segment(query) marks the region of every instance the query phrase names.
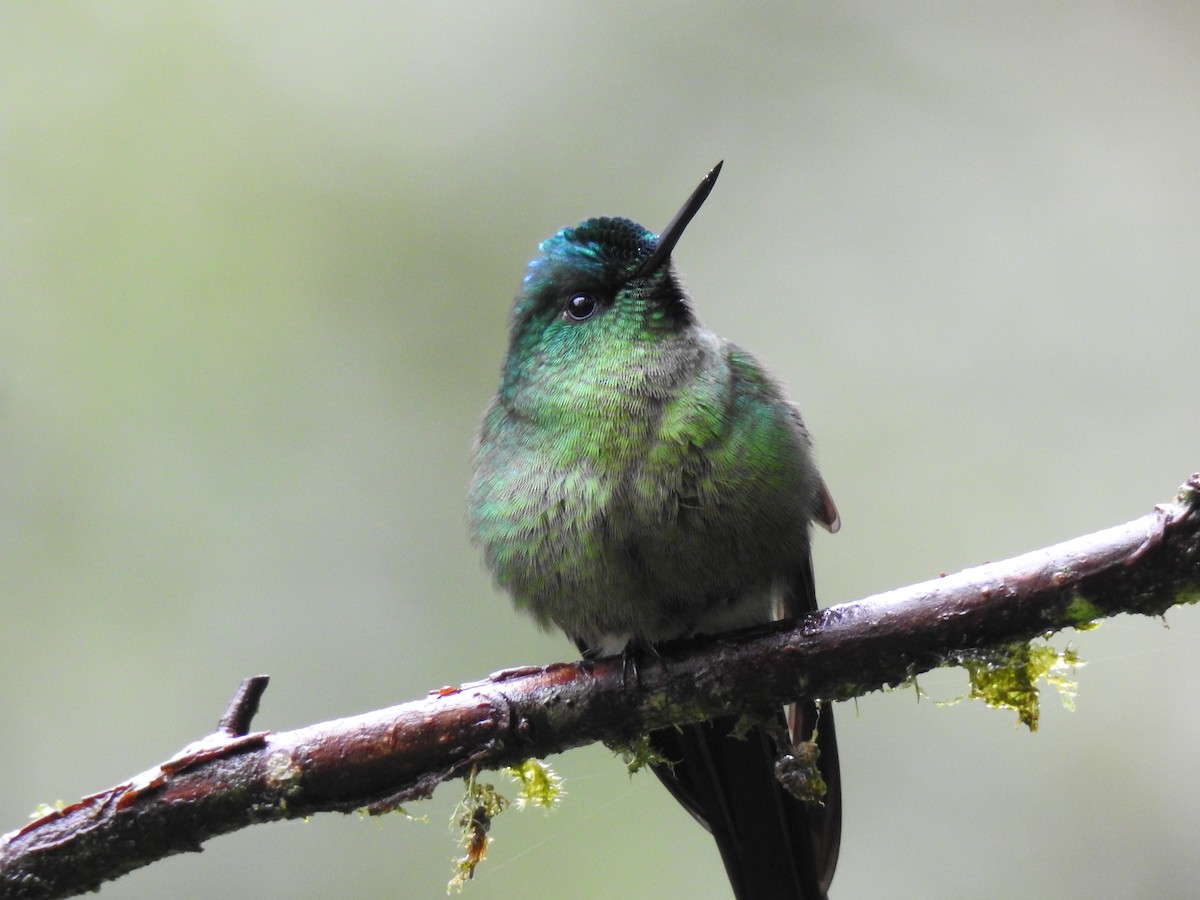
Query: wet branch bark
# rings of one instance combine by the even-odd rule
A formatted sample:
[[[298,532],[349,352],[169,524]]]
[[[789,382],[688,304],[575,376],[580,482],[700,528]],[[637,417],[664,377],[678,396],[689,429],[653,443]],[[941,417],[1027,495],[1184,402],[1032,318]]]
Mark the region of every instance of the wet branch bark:
[[[0,896],[18,898],[69,897],[174,853],[198,849],[206,839],[256,823],[364,808],[375,814],[429,796],[440,782],[479,768],[495,768],[602,740],[623,743],[653,728],[696,721],[731,711],[761,709],[805,697],[846,699],[905,679],[979,649],[1004,645],[1122,613],[1159,616],[1174,604],[1200,600],[1200,473],[1188,479],[1175,501],[1129,523],[1014,558],[820,611],[801,620],[709,639],[678,642],[630,666],[619,658],[508,670],[471,684],[433,691],[426,699],[278,734],[248,729],[267,681],[261,675],[243,682],[215,732],[145,773],[41,817],[0,838]]]

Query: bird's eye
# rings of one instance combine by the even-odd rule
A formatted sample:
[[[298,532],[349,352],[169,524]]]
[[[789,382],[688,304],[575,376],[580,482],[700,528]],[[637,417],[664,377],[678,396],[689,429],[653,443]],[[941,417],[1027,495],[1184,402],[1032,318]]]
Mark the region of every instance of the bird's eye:
[[[579,322],[585,321],[594,316],[600,306],[595,298],[588,294],[576,293],[567,300],[564,311],[567,318],[572,321]]]

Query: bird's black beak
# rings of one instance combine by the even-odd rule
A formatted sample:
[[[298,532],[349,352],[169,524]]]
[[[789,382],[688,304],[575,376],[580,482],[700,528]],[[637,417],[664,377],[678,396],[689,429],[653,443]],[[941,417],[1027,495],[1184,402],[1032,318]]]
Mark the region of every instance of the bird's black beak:
[[[681,209],[658,236],[656,247],[638,269],[637,276],[649,275],[657,270],[668,261],[675,246],[686,227],[705,201],[712,189],[723,165],[723,161],[719,161],[701,182]]]

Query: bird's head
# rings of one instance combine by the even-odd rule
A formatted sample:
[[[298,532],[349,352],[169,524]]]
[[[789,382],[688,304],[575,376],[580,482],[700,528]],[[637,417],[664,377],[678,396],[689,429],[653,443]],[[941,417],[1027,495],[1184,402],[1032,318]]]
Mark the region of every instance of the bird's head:
[[[513,309],[510,345],[500,392],[513,396],[536,385],[559,391],[602,389],[627,374],[636,378],[636,368],[652,357],[656,347],[676,338],[696,322],[670,257],[680,236],[708,195],[720,170],[720,163],[705,178],[673,220],[659,235],[625,218],[591,218],[557,233],[539,245],[541,254],[531,262]]]

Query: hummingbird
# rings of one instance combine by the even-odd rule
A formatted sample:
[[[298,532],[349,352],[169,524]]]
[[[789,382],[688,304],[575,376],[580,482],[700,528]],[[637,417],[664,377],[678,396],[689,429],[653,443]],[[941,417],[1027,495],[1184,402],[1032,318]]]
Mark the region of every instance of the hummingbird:
[[[671,640],[723,632],[814,611],[816,600],[810,552],[810,523],[835,532],[841,521],[814,461],[811,441],[798,410],[778,383],[750,353],[704,328],[672,262],[675,245],[713,188],[723,164],[718,162],[658,236],[626,218],[592,217],[547,238],[530,264],[512,308],[509,343],[497,393],[484,412],[475,442],[468,505],[469,527],[498,585],[542,627],[560,629],[586,657],[646,651]],[[776,761],[788,752],[784,709],[747,730],[738,716],[650,733],[651,745],[665,762],[653,768],[672,794],[715,838],[737,899],[824,898],[836,864],[841,831],[841,790],[832,711],[808,701],[792,709],[792,740],[807,740],[814,732],[826,791],[821,803],[795,797],[775,776]]]

